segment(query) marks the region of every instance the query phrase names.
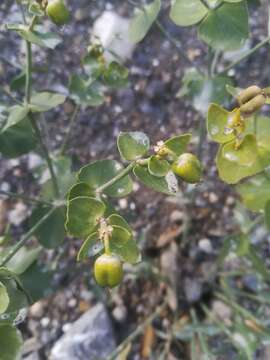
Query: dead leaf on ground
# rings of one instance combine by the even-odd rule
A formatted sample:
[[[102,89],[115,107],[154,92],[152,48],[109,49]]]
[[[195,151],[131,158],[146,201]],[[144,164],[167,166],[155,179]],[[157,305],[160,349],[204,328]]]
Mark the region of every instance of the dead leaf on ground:
[[[165,232],[161,234],[157,241],[157,245],[155,245],[159,248],[165,247],[167,245],[176,238],[182,233],[182,228],[181,226],[177,226],[179,227],[169,229]]]
[[[145,330],[143,337],[141,354],[143,359],[148,359],[151,355],[152,351],[155,341],[155,331],[152,325],[149,325]]]

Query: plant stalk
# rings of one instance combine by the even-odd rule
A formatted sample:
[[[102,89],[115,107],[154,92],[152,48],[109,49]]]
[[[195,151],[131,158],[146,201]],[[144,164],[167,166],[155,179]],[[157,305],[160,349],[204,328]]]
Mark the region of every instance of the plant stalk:
[[[195,67],[199,74],[204,76],[204,74],[198,67],[185,53],[182,48],[180,44],[165,28],[159,21],[160,20],[155,20],[155,23],[158,28],[160,31],[167,39],[178,51],[181,57],[182,57],[188,62],[190,66]]]
[[[0,267],[4,266],[19,250],[20,248],[24,246],[27,241],[47,220],[53,213],[55,211],[56,207],[54,207],[36,223],[25,235],[23,235],[19,242],[15,245],[3,259],[0,264]]]
[[[32,113],[30,113],[30,120],[34,131],[42,149],[43,154],[47,164],[51,177],[55,194],[58,198],[60,194],[58,183],[57,180],[53,167],[52,160],[49,153],[46,145],[43,139],[42,135],[35,119]]]
[[[71,117],[70,120],[66,135],[63,141],[60,152],[61,155],[64,155],[67,149],[71,133],[72,130],[77,117],[80,110],[80,105],[77,104],[75,107]]]
[[[122,170],[113,178],[109,181],[98,188],[96,190],[97,193],[101,193],[109,187],[113,185],[118,181],[120,180],[131,172],[136,164],[135,160],[134,162],[131,162],[127,167]]]
[[[38,204],[52,206],[52,203],[46,201],[38,198],[36,197],[30,197],[20,193],[15,193],[7,191],[1,190],[0,191],[0,196],[6,196],[11,198],[18,199],[28,202]]]
[[[53,167],[51,158],[49,152],[43,139],[42,135],[34,117],[30,111],[29,116],[33,129],[37,138],[40,143],[43,153],[45,159],[47,163],[49,169],[53,184],[54,192],[58,198],[60,193],[55,173]],[[26,78],[25,97],[25,101],[26,105],[31,104],[32,82],[32,48],[30,42],[26,41]],[[35,24],[35,17],[33,17],[30,27],[31,29]]]
[[[223,74],[228,72],[231,69],[252,55],[258,50],[265,45],[270,42],[270,36],[260,42],[246,53],[238,59],[234,61],[229,65],[222,70],[219,74]]]

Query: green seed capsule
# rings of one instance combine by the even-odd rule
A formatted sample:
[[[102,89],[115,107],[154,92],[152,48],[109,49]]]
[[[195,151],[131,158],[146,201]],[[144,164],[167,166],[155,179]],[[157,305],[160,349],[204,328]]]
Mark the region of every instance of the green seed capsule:
[[[266,98],[264,95],[260,94],[255,97],[240,107],[240,111],[243,116],[247,116],[251,115],[257,111],[261,109],[261,107],[265,104],[266,100]]]
[[[107,286],[111,288],[117,286],[122,281],[123,275],[123,269],[121,261],[119,257],[115,255],[110,255],[104,254],[102,255],[96,259],[94,266],[94,272],[96,281],[100,286],[105,287]]]
[[[185,181],[189,183],[196,183],[200,181],[202,174],[202,167],[200,162],[196,156],[190,153],[185,153],[181,155],[180,155],[178,159],[172,164],[172,171],[177,175],[183,179]]]
[[[69,20],[70,16],[70,14],[63,0],[50,0],[47,6],[46,10],[47,14],[52,21],[57,25],[62,25],[66,24]]]
[[[249,101],[262,93],[262,89],[259,87],[255,85],[253,85],[242,91],[237,98],[238,101],[240,105],[247,103]]]

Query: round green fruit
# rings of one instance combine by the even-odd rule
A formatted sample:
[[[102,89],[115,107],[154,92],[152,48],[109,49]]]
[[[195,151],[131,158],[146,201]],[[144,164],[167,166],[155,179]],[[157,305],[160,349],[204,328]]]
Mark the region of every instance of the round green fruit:
[[[63,0],[50,0],[47,6],[46,10],[47,14],[52,21],[53,22],[57,25],[62,25],[66,24],[69,20],[70,16],[70,14]]]
[[[112,287],[110,288],[117,286],[122,281],[123,275],[123,269],[121,261],[119,257],[115,255],[110,255],[104,254],[102,255],[96,259],[94,266],[94,272],[96,281],[100,286],[105,287]]]
[[[172,164],[172,169],[174,173],[180,177],[185,181],[189,183],[196,183],[200,181],[202,174],[202,169],[201,164],[200,162],[196,156],[190,153],[185,153],[181,155],[180,155],[178,159]]]

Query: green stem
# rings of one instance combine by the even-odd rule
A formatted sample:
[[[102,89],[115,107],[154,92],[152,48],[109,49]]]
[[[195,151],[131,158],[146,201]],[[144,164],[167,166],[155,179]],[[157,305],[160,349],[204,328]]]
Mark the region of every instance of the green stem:
[[[31,43],[27,41],[26,42],[26,74],[25,93],[25,103],[28,104],[31,102],[32,83],[32,50]]]
[[[11,198],[18,199],[28,202],[33,203],[44,205],[49,205],[49,206],[53,205],[51,203],[41,199],[34,197],[30,197],[26,195],[18,193],[9,192],[9,191],[0,190],[0,196],[6,196]]]
[[[35,119],[32,113],[29,114],[29,115],[32,126],[36,136],[39,142],[42,149],[43,154],[47,164],[51,177],[55,194],[58,198],[60,194],[58,183],[57,180],[53,167],[52,160],[49,153],[46,145],[43,139],[42,135]]]
[[[14,102],[18,104],[19,105],[23,106],[23,103],[15,98],[9,91],[4,88],[2,88],[1,91],[2,92]]]
[[[144,330],[148,325],[152,323],[152,321],[160,315],[165,308],[165,303],[157,308],[155,312],[150,315],[146,320],[137,327],[135,331],[130,334],[106,359],[107,360],[112,360],[116,359],[121,352],[125,349],[127,345],[136,339]]]
[[[40,130],[32,113],[30,111],[29,116],[33,129],[37,138],[40,143],[43,153],[45,159],[47,163],[51,177],[55,194],[58,198],[60,193],[55,173],[53,167],[49,152],[41,134]],[[26,78],[25,97],[25,101],[26,105],[31,104],[32,82],[32,48],[30,42],[26,41]],[[36,17],[34,16],[29,27],[31,30],[36,23]]]
[[[109,241],[110,241],[108,234],[107,233],[104,237],[104,243],[105,253],[106,255],[110,255],[111,253]]]
[[[78,103],[75,107],[71,117],[70,120],[66,135],[63,141],[60,152],[61,155],[64,155],[65,151],[66,152],[71,133],[72,130],[77,117],[80,110],[80,106]]]
[[[22,246],[24,246],[28,239],[32,237],[35,233],[47,220],[53,213],[55,211],[55,207],[53,207],[50,211],[37,222],[25,235],[23,235],[19,242],[13,247],[3,259],[0,264],[0,267],[4,266],[19,250]]]
[[[254,47],[251,49],[246,53],[238,59],[234,61],[229,65],[222,70],[219,74],[223,74],[228,72],[231,69],[252,55],[259,49],[268,43],[269,43],[270,39],[270,36],[260,42]]]
[[[218,63],[219,57],[221,53],[220,51],[216,50],[214,54],[210,70],[211,77],[213,78],[215,76],[216,72],[216,68]]]
[[[201,3],[208,9],[210,9],[210,7],[207,1],[208,0],[201,0]]]
[[[134,162],[132,162],[125,168],[121,171],[113,178],[109,181],[98,188],[96,190],[97,193],[101,193],[109,187],[115,184],[116,182],[120,180],[124,177],[130,173],[136,164],[135,160]]]
[[[158,28],[161,32],[168,40],[178,51],[181,57],[182,57],[193,67],[197,70],[199,74],[204,75],[204,74],[193,61],[189,59],[189,58],[183,51],[181,44],[169,33],[159,21],[160,20],[155,20],[155,23]]]

